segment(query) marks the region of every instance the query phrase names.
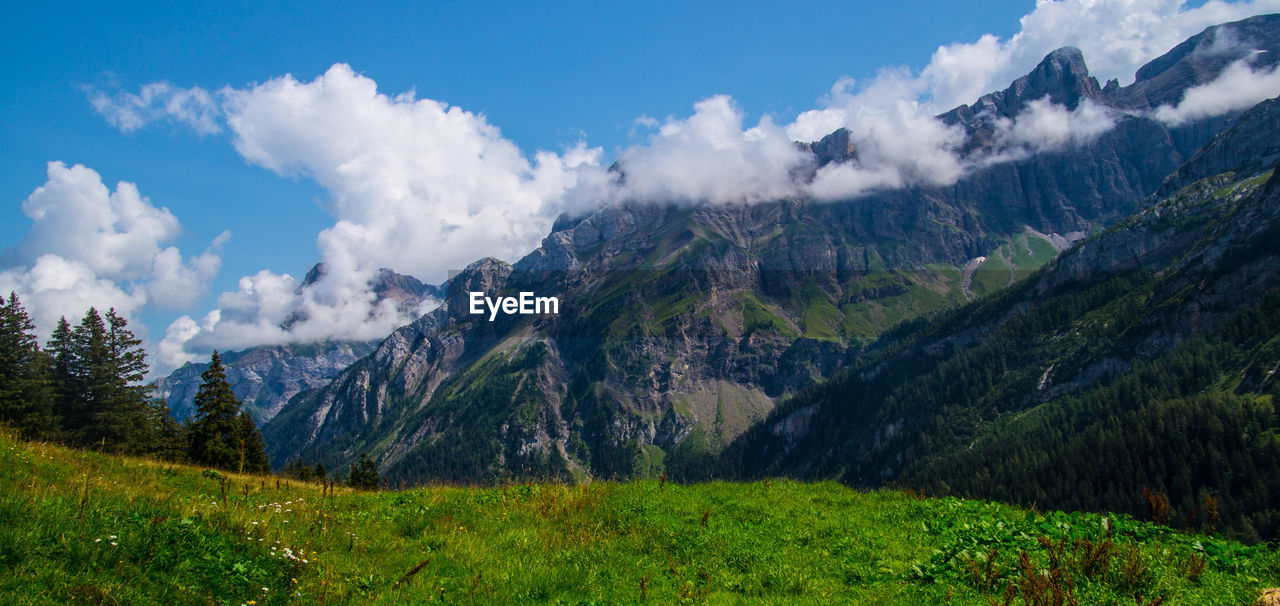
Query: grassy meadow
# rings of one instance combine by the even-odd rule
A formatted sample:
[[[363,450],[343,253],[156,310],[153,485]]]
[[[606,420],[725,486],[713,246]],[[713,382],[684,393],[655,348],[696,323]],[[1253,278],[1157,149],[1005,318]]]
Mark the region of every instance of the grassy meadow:
[[[517,485],[490,488],[438,487],[367,493],[265,477],[207,472],[203,469],[68,449],[0,435],[0,603],[181,604],[387,604],[432,603],[673,604],[800,603],[907,604],[1156,604],[1252,604],[1265,588],[1280,585],[1280,557],[1274,549],[1179,532],[1117,516],[1031,511],[993,503],[946,498],[930,499],[899,491],[857,492],[835,483],[758,482],[681,485],[652,481],[579,485]]]

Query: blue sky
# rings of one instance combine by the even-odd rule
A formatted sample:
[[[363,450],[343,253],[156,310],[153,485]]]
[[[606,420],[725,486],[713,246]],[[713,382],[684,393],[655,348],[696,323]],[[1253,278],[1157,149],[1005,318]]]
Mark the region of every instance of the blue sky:
[[[145,3],[41,6],[11,3],[0,10],[0,50],[6,66],[0,81],[0,249],[18,245],[32,225],[21,204],[49,179],[46,163],[80,164],[97,172],[110,191],[119,180],[133,183],[152,206],[169,208],[182,232],[164,241],[191,260],[226,230],[231,239],[215,251],[221,266],[202,283],[203,293],[181,306],[138,303],[132,314],[154,344],[176,317],[200,319],[219,305],[218,294],[242,289],[241,278],[261,271],[298,276],[323,255],[316,236],[342,219],[358,224],[359,189],[301,150],[281,147],[255,156],[240,146],[246,135],[226,121],[238,114],[218,92],[228,87],[248,99],[258,85],[291,74],[300,85],[315,82],[335,64],[346,63],[356,78],[390,97],[407,91],[475,114],[533,164],[537,149],[567,156],[578,143],[597,150],[594,163],[604,166],[630,153],[637,166],[649,161],[662,174],[664,158],[684,158],[690,141],[654,135],[663,122],[693,133],[697,115],[737,123],[749,144],[767,136],[750,133],[768,115],[779,134],[818,133],[871,107],[887,107],[882,98],[902,90],[924,115],[952,97],[973,101],[960,71],[948,83],[935,53],[948,44],[992,61],[972,82],[1002,86],[1061,41],[1078,44],[1124,80],[1139,63],[1218,19],[1273,10],[1270,0],[1241,5],[1138,1],[1131,9],[1109,1],[1109,14],[1070,0],[1059,7],[1009,1],[983,3],[981,10],[956,2],[676,3],[381,3],[371,8],[342,3],[229,3],[200,7]],[[154,81],[208,92],[218,101],[218,132],[201,134],[178,120],[155,119],[125,133],[90,104],[91,94],[124,95]],[[1145,16],[1160,32],[1128,32],[1120,49],[1094,34],[1126,9]],[[562,188],[524,183],[547,209],[565,205]],[[723,189],[700,183],[689,197],[718,197]],[[432,274],[421,278],[438,282],[444,267],[408,264]],[[532,248],[527,235],[496,254]],[[252,344],[243,336],[200,346]],[[835,93],[832,86],[846,75],[858,82]],[[776,156],[748,150],[747,163]],[[141,280],[116,279],[126,290]],[[417,204],[443,204],[429,194]],[[407,105],[390,100],[393,112]]]
[[[687,113],[692,102],[716,94],[731,94],[749,114],[793,115],[811,106],[842,74],[862,78],[887,65],[922,65],[939,44],[1014,31],[1027,2],[993,2],[980,12],[956,3],[814,3],[798,10],[773,3],[703,5],[687,3],[530,3],[379,3],[373,8],[330,2],[283,4],[250,2],[182,9],[182,3],[129,4],[125,9],[97,3],[51,12],[46,5],[7,6],[2,46],[8,67],[0,77],[0,111],[7,125],[0,137],[0,199],[4,199],[1,243],[12,245],[27,228],[18,204],[44,181],[44,164],[52,159],[94,167],[108,183],[134,181],[153,202],[170,207],[200,244],[230,228],[236,245],[229,250],[215,291],[230,287],[266,254],[277,271],[303,272],[315,259],[314,235],[328,222],[317,202],[325,193],[305,180],[289,181],[246,164],[223,140],[160,126],[123,136],[92,111],[80,87],[116,80],[131,87],[157,80],[213,89],[259,82],[287,72],[308,80],[341,61],[377,80],[382,91],[410,91],[484,114],[524,150],[558,149],[583,137],[610,152],[627,143],[636,117]],[[281,234],[281,221],[297,228]]]

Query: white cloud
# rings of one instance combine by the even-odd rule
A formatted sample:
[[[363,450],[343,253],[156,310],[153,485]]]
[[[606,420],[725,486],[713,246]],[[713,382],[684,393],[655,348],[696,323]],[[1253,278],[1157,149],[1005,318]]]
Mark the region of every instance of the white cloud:
[[[66,317],[74,326],[91,306],[102,311],[113,307],[122,315],[129,318],[146,304],[146,295],[136,289],[127,289],[113,281],[100,277],[86,264],[77,260],[68,260],[54,254],[41,255],[31,266],[9,268],[0,273],[0,293],[17,292],[36,325],[36,333],[42,341],[47,339],[56,325],[59,317]]]
[[[1052,103],[1047,96],[1028,103],[1027,108],[1012,121],[1003,121],[1001,134],[1007,147],[1024,149],[1033,152],[1061,149],[1070,145],[1081,145],[1110,130],[1115,122],[1113,115],[1106,109],[1086,99],[1073,110],[1069,110],[1064,106]]]
[[[183,232],[178,220],[167,208],[154,206],[132,183],[120,182],[113,193],[104,185],[98,172],[81,165],[67,166],[60,162],[49,162],[46,183],[34,190],[21,206],[33,224],[19,243],[0,254],[0,264],[7,268],[0,274],[0,291],[17,291],[36,321],[38,334],[47,338],[61,315],[74,322],[91,306],[104,310],[113,307],[128,318],[147,305],[184,308],[200,295],[221,265],[217,251],[230,235],[223,233],[202,255],[186,260],[178,249],[169,245]]]
[[[572,183],[572,164],[596,162],[599,152],[576,149],[562,156],[545,152],[537,154],[532,163],[483,116],[430,99],[416,99],[412,92],[389,96],[378,92],[376,82],[339,63],[309,83],[286,75],[248,89],[228,91],[225,109],[236,148],[247,160],[283,175],[303,175],[316,181],[331,193],[331,211],[338,221],[319,235],[322,258],[334,270],[386,267],[433,280],[485,254],[511,259],[528,251],[545,233],[557,211],[550,202]]]
[[[33,221],[30,230],[14,248],[6,251],[3,258],[6,265],[31,263],[36,257],[50,253],[85,263],[95,272],[109,279],[134,280],[149,274],[155,258],[161,251],[161,245],[176,238],[182,232],[178,220],[167,208],[153,206],[132,183],[120,182],[114,192],[110,192],[97,172],[82,165],[67,166],[60,162],[50,162],[47,169],[48,181],[34,191],[22,204],[23,212]]]
[[[613,195],[628,199],[639,200],[710,203],[753,202],[796,195],[801,191],[792,177],[792,169],[809,159],[779,127],[766,115],[753,127],[743,129],[744,114],[729,97],[720,95],[695,103],[693,116],[682,119],[669,117],[644,144],[624,150],[617,161],[626,177]]]
[[[109,94],[95,87],[85,87],[93,108],[111,124],[123,132],[129,133],[142,128],[153,122],[164,120],[183,124],[200,134],[213,134],[222,131],[218,120],[220,112],[218,103],[210,92],[200,87],[180,88],[168,82],[161,81],[144,85],[138,93],[117,92]]]
[[[1213,81],[1187,90],[1176,107],[1165,105],[1158,108],[1155,113],[1156,118],[1169,124],[1179,124],[1247,108],[1263,100],[1280,94],[1280,67],[1267,70],[1254,71],[1245,59],[1233,63]]]
[[[284,176],[302,176],[316,181],[330,193],[329,210],[336,221],[316,237],[326,272],[322,279],[302,291],[292,276],[264,271],[242,279],[237,291],[221,295],[218,310],[205,317],[194,334],[185,319],[170,333],[169,350],[177,350],[176,340],[186,338],[191,348],[237,348],[255,344],[314,340],[320,338],[375,339],[413,318],[388,301],[377,303],[369,284],[378,269],[387,268],[431,281],[441,281],[450,269],[458,269],[485,255],[514,260],[536,247],[561,209],[556,200],[576,184],[578,167],[597,165],[601,151],[579,145],[559,154],[541,151],[528,158],[481,115],[429,99],[417,99],[412,91],[392,96],[378,92],[376,82],[339,63],[308,83],[287,75],[251,87],[221,91],[223,111],[236,148],[249,161]],[[280,325],[292,319],[287,330]]]
[[[1280,0],[1256,0],[1245,2],[1226,2],[1211,0],[1198,7],[1190,7],[1180,0],[1039,0],[1034,10],[1020,19],[1020,31],[1004,41],[988,34],[971,43],[957,43],[940,47],[919,77],[926,82],[927,96],[934,108],[943,111],[957,105],[971,103],[984,93],[1005,88],[1012,80],[1028,72],[1050,51],[1067,45],[1080,48],[1091,72],[1102,81],[1114,78],[1125,84],[1132,82],[1137,69],[1192,36],[1215,24],[1239,20],[1253,15],[1280,11]]]
[[[853,162],[829,165],[819,170],[809,190],[817,199],[836,199],[857,196],[874,189],[893,188],[915,183],[942,185],[953,183],[963,174],[963,167],[954,150],[963,142],[963,130],[946,125],[937,119],[915,99],[919,82],[902,71],[887,71],[881,73],[870,85],[855,93],[854,80],[840,80],[828,98],[828,108],[802,113],[788,130],[793,137],[813,140],[818,131],[843,127],[849,130],[856,157]]]

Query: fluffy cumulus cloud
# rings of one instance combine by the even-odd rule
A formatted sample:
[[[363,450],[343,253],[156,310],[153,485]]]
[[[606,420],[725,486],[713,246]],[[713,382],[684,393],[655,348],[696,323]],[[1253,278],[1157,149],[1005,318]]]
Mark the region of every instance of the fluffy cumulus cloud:
[[[807,159],[786,133],[766,115],[755,126],[744,128],[744,114],[728,96],[720,95],[695,103],[693,114],[686,118],[669,118],[660,125],[650,119],[647,125],[657,128],[645,144],[624,150],[618,160],[625,177],[618,182],[619,195],[628,199],[686,202],[748,202],[779,198],[799,194],[791,170]]]
[[[597,161],[598,151],[576,148],[562,155],[540,152],[531,161],[482,116],[429,99],[416,99],[412,92],[391,96],[380,93],[374,80],[356,73],[348,66],[340,63],[308,83],[285,75],[249,89],[229,91],[224,106],[236,149],[248,160],[282,175],[310,177],[329,191],[336,224],[319,234],[322,258],[341,277],[346,269],[388,267],[432,280],[483,255],[511,258],[524,253],[545,233],[557,210],[548,202],[574,183],[571,167]]]
[[[980,163],[994,163],[1018,158],[1039,152],[1059,150],[1071,146],[1084,145],[1112,128],[1117,117],[1113,111],[1085,99],[1073,111],[1052,102],[1045,97],[1029,102],[1026,108],[1012,120],[1000,119],[997,124],[997,151],[989,157],[981,159]]]
[[[198,321],[181,318],[168,333],[166,350],[201,349],[329,338],[378,339],[420,310],[401,310],[392,301],[377,301],[370,283],[382,267],[436,282],[480,257],[493,256],[513,260],[535,247],[561,209],[555,202],[576,185],[579,167],[598,165],[600,151],[579,145],[561,153],[541,151],[529,158],[481,115],[431,99],[419,99],[411,92],[390,96],[379,91],[375,81],[339,63],[309,82],[286,75],[249,88],[221,90],[221,110],[237,151],[250,162],[284,176],[309,178],[329,191],[328,209],[336,221],[318,235],[317,242],[326,271],[322,279],[302,289],[294,277],[265,271],[242,279],[238,290],[221,295],[218,309]]]
[[[911,183],[951,184],[963,174],[963,167],[954,150],[962,143],[963,131],[940,122],[919,100],[920,82],[901,70],[884,71],[869,85],[858,91],[852,79],[842,79],[832,88],[825,107],[801,113],[788,129],[789,135],[798,140],[814,140],[838,128],[847,128],[857,156],[851,162],[823,166],[809,186],[809,192],[819,199],[835,199],[856,196],[870,190],[901,187]]]
[[[17,291],[34,317],[40,335],[47,336],[61,315],[74,320],[92,305],[100,308],[113,307],[127,316],[148,305],[178,308],[189,306],[202,292],[221,264],[217,251],[229,236],[225,232],[200,255],[186,258],[172,244],[183,232],[178,220],[167,208],[154,206],[132,183],[122,182],[111,192],[96,171],[81,165],[68,166],[58,161],[48,164],[47,182],[35,190],[21,205],[32,224],[27,234],[14,246],[0,253],[0,292]]]

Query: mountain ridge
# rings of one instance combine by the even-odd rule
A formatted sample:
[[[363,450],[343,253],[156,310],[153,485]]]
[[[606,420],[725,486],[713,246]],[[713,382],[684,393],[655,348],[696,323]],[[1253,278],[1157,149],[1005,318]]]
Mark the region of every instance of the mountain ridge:
[[[988,294],[1035,270],[1064,243],[1128,216],[1235,114],[1171,128],[1147,116],[1124,115],[1113,129],[1090,142],[983,168],[950,186],[915,186],[832,203],[786,200],[743,206],[619,204],[578,217],[561,216],[540,247],[513,265],[490,259],[478,261],[450,280],[444,306],[399,330],[323,388],[297,396],[265,430],[276,463],[299,456],[341,466],[363,451],[371,454],[394,481],[489,481],[530,475],[582,480],[597,477],[647,475],[694,466],[769,413],[777,399],[825,377],[854,360],[882,331],[897,322],[963,304],[969,287]],[[477,289],[493,295],[524,290],[560,297],[567,309],[558,317],[486,322],[467,317],[465,293]],[[1130,88],[1095,86],[1077,52],[1065,50],[1051,54],[1020,86],[1023,92],[1045,89],[1050,76],[1081,84],[1082,95],[1115,95]],[[808,148],[847,162],[856,152],[838,132]],[[984,258],[967,276],[967,265]],[[1202,81],[1182,81],[1183,90]]]

